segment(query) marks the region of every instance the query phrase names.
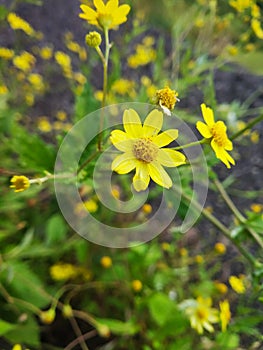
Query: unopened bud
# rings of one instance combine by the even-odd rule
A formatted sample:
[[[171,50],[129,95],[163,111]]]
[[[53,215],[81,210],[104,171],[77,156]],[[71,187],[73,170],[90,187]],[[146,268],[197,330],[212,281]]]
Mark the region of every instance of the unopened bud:
[[[95,32],[91,32],[86,35],[85,39],[86,43],[88,46],[96,48],[96,47],[100,46],[100,45],[102,41],[101,35],[98,32],[94,31]]]

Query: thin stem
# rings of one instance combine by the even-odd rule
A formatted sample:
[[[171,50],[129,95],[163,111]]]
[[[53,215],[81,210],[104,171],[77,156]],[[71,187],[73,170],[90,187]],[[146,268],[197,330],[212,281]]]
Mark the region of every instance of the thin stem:
[[[207,141],[204,137],[204,139],[198,141],[192,142],[188,144],[185,145],[172,148],[170,149],[177,150],[183,149],[187,148],[203,144],[207,142]]]
[[[197,202],[191,197],[189,196],[174,185],[173,187],[175,191],[179,194],[190,203],[199,211],[201,212],[204,217],[205,217],[224,234],[236,247],[245,258],[249,261],[252,266],[255,266],[256,261],[253,256],[250,255],[231,235],[231,234],[230,230],[206,209],[205,209]]]
[[[230,137],[230,140],[233,140],[237,138],[247,131],[248,130],[252,128],[252,127],[258,123],[263,120],[263,115],[261,115],[259,116],[251,121],[251,122],[247,124],[248,125]]]
[[[74,348],[78,343],[79,345],[80,340],[79,337],[75,339],[64,348],[64,350],[70,350]],[[93,330],[88,332],[84,334],[83,334],[81,338],[84,340],[88,339],[96,335],[97,333],[97,331],[95,330]]]
[[[106,28],[104,28],[105,44],[105,56],[103,56],[103,83],[103,93],[102,104],[102,108],[106,106],[107,93],[108,79],[108,66],[109,56],[111,45],[109,41],[109,30]],[[104,122],[104,114],[102,110],[100,118],[100,123],[98,139],[98,150],[101,151],[102,147],[102,133]]]
[[[74,317],[73,317],[69,319],[72,327],[75,333],[78,337],[78,342],[82,350],[89,350],[88,346],[86,344],[85,340],[81,331],[79,327],[77,322]]]
[[[92,161],[92,160],[101,152],[97,151],[89,157],[78,169],[77,171],[78,175],[82,169],[86,167],[86,165]]]
[[[246,218],[242,215],[229,196],[222,185],[218,179],[216,179],[215,178],[214,183],[221,195],[224,200],[228,206],[229,208],[241,224],[243,224],[248,232],[249,232],[254,239],[259,245],[262,249],[263,247],[263,242],[258,234],[254,230],[247,226],[246,222]]]

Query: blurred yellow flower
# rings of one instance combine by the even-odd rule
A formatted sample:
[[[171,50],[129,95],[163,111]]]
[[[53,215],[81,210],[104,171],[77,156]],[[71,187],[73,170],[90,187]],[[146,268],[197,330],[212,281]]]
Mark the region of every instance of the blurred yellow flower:
[[[8,60],[12,59],[14,56],[14,51],[5,47],[0,47],[0,58],[2,58]]]
[[[251,21],[251,27],[255,34],[259,39],[263,39],[263,30],[262,28],[259,20],[255,18],[254,17]]]
[[[0,95],[4,95],[8,93],[8,88],[4,85],[0,85]]]
[[[46,46],[41,48],[40,49],[39,54],[41,58],[45,60],[50,60],[48,59],[52,58],[53,53],[53,49],[50,47]]]
[[[135,280],[133,280],[132,283],[132,288],[135,292],[139,292],[141,291],[143,286],[141,281],[137,279]]]
[[[57,263],[59,264],[55,264],[50,267],[50,275],[53,280],[58,281],[63,281],[76,277],[78,273],[77,269],[74,265],[67,263]]]
[[[263,204],[253,203],[255,204],[251,204],[251,210],[255,213],[261,213],[263,210]]]
[[[14,192],[21,192],[27,189],[30,185],[30,181],[26,176],[20,175],[16,175],[12,177],[10,181],[11,183],[10,188],[13,188],[14,190]]]
[[[19,55],[18,55],[13,58],[13,62],[14,66],[21,70],[25,72],[29,72],[33,67],[35,63],[36,60],[34,56],[28,52],[24,51]]]
[[[226,294],[228,290],[228,288],[226,284],[216,281],[215,280],[214,284],[216,288],[219,292],[221,294]]]
[[[256,130],[254,131],[252,131],[250,137],[250,141],[251,139],[252,143],[257,144],[259,141],[260,135],[258,131]]]
[[[178,94],[176,91],[171,89],[167,86],[164,88],[156,91],[157,104],[161,105],[160,106],[167,115],[171,115],[171,111],[173,110],[175,105],[179,99],[177,98]]]
[[[203,256],[199,255],[196,255],[195,257],[195,261],[197,264],[201,264],[205,261],[204,260]]]
[[[229,140],[226,132],[227,128],[223,121],[219,121],[215,122],[214,117],[213,110],[204,104],[201,104],[201,108],[204,120],[205,120],[206,124],[202,122],[198,121],[196,124],[197,129],[203,137],[210,140],[211,146],[215,153],[217,158],[221,160],[229,169],[230,167],[230,163],[234,165],[235,163],[234,159],[229,155],[227,151],[231,151],[233,148],[232,142]]]
[[[142,211],[146,214],[150,214],[152,211],[152,206],[149,204],[147,203],[142,206]]]
[[[146,65],[152,62],[156,59],[156,50],[151,47],[142,44],[138,44],[136,47],[135,52],[134,54],[129,56],[127,60],[128,66],[135,69],[135,68]]]
[[[231,318],[231,314],[229,302],[226,300],[223,301],[219,303],[220,311],[220,315],[219,315],[221,322],[221,326],[222,332],[225,332]]]
[[[36,91],[41,92],[43,92],[45,88],[44,82],[43,79],[41,75],[36,73],[32,73],[27,76],[28,80]]]
[[[134,97],[136,96],[135,87],[135,82],[131,80],[121,78],[121,79],[116,80],[112,85],[111,87],[111,91],[122,96],[127,95]]]
[[[219,254],[224,254],[226,251],[226,247],[223,243],[219,242],[217,243],[216,243],[214,247],[215,251]]]
[[[115,130],[111,132],[110,140],[116,148],[125,153],[116,157],[113,161],[112,166],[112,170],[120,174],[126,174],[136,168],[136,172],[133,178],[133,186],[136,191],[141,191],[146,190],[150,182],[150,178],[159,185],[169,189],[172,185],[172,180],[162,166],[171,167],[176,167],[185,163],[185,156],[180,152],[167,148],[161,147],[168,145],[178,137],[178,130],[171,129],[159,134],[163,124],[163,113],[157,110],[152,110],[147,116],[143,125],[139,116],[134,109],[124,110],[123,123],[125,132],[120,130]]]
[[[191,326],[194,329],[199,333],[197,334],[203,334],[204,330],[205,329],[210,332],[214,332],[214,326],[213,328],[212,323],[216,323],[219,321],[218,314],[218,310],[211,308],[212,303],[212,299],[210,298],[206,298],[198,297],[191,306],[187,307],[185,311],[190,320]]]
[[[23,350],[22,346],[19,344],[15,344],[12,348],[12,350]]]
[[[55,54],[55,59],[56,61],[60,66],[61,67],[65,77],[70,78],[72,78],[72,69],[71,60],[70,56],[61,51],[57,51]]]
[[[181,248],[179,251],[180,256],[185,257],[189,256],[188,255],[188,250],[185,248]]]
[[[35,32],[31,25],[26,21],[20,17],[16,14],[12,12],[10,12],[7,17],[7,20],[10,26],[13,30],[20,30],[24,31],[27,35],[32,36],[36,33]]]
[[[101,265],[105,268],[106,268],[106,269],[111,267],[112,265],[112,259],[108,256],[103,256],[100,261]]]
[[[90,199],[84,202],[84,204],[85,208],[91,213],[93,213],[97,211],[98,210],[98,206],[97,202],[93,199]]]
[[[52,130],[52,126],[49,121],[47,117],[39,117],[37,122],[37,126],[40,131],[45,132],[50,132]]]
[[[244,278],[235,276],[230,276],[229,278],[229,282],[232,288],[236,293],[240,294],[244,294],[246,290],[244,283]]]
[[[231,6],[236,9],[236,11],[240,12],[241,13],[245,11],[245,9],[249,8],[253,4],[253,0],[230,0],[229,2],[230,6]]]
[[[89,24],[94,25],[104,30],[113,29],[123,23],[127,21],[127,16],[130,10],[130,6],[126,4],[119,6],[119,0],[109,0],[106,4],[106,6],[102,0],[93,0],[94,5],[96,10],[92,9],[90,6],[84,5],[79,6],[83,12],[78,16],[86,20],[87,20]]]

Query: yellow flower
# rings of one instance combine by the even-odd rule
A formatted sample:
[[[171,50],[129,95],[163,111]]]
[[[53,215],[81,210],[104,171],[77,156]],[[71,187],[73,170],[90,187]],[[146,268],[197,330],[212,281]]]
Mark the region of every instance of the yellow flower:
[[[25,176],[22,175],[18,176],[16,175],[12,177],[10,181],[11,183],[10,188],[14,188],[14,192],[21,192],[29,188],[30,184],[30,180]]]
[[[15,344],[12,348],[12,350],[23,350],[22,346],[19,344]]]
[[[94,199],[90,199],[84,202],[84,204],[85,208],[91,213],[95,213],[98,209],[98,205],[96,201]]]
[[[149,204],[147,203],[142,206],[142,211],[146,214],[150,214],[152,211],[152,206]]]
[[[40,117],[37,122],[38,129],[43,132],[50,132],[52,130],[52,126],[49,121],[48,118],[43,116],[44,117]]]
[[[139,66],[143,66],[148,64],[156,59],[156,50],[151,47],[143,45],[144,44],[138,44],[136,47],[136,49],[134,54],[129,56],[127,60],[128,64],[131,68],[136,68]]]
[[[226,251],[226,247],[223,243],[219,242],[217,243],[216,243],[214,247],[215,251],[219,254],[224,254]]]
[[[24,31],[27,35],[31,36],[35,34],[35,32],[31,25],[23,19],[14,13],[12,12],[10,12],[7,17],[7,22],[8,20],[9,24],[13,30],[20,30]]]
[[[72,78],[72,72],[71,59],[68,55],[61,51],[57,51],[55,54],[55,59],[56,61],[61,67],[66,78]]]
[[[111,88],[112,92],[116,93],[123,96],[126,95],[128,95],[132,97],[135,97],[136,93],[134,89],[135,85],[135,82],[131,80],[125,79],[118,79],[112,84]]]
[[[195,124],[198,130],[204,138],[211,140],[211,146],[215,153],[217,158],[221,160],[229,169],[230,167],[230,163],[234,165],[235,163],[234,159],[229,155],[227,151],[231,151],[233,148],[232,142],[229,140],[226,132],[227,128],[223,121],[219,121],[215,122],[214,117],[213,110],[207,106],[203,103],[201,106],[202,113],[206,124],[199,121]]]
[[[156,91],[157,102],[161,107],[166,114],[171,115],[171,111],[173,110],[176,103],[176,102],[180,100],[177,98],[178,94],[175,90],[172,90],[167,86],[164,88]]]
[[[232,288],[236,293],[240,294],[244,294],[246,289],[244,283],[242,276],[241,278],[236,276],[230,276],[229,278],[229,282]]]
[[[226,300],[223,301],[219,303],[220,311],[220,317],[219,315],[221,322],[221,326],[222,332],[225,332],[231,318],[231,314],[229,302]]]
[[[143,286],[141,281],[139,280],[133,280],[132,283],[132,288],[135,292],[139,292],[141,291]]]
[[[133,185],[136,191],[142,191],[147,188],[151,179],[162,187],[169,188],[172,186],[172,180],[162,166],[170,167],[174,167],[185,164],[185,156],[180,152],[170,149],[161,147],[168,145],[178,137],[178,130],[172,129],[166,131],[160,134],[158,134],[162,127],[163,123],[163,116],[162,112],[155,110],[151,111],[147,116],[142,127],[140,117],[134,109],[124,110],[123,123],[125,132],[118,130],[112,131],[110,139],[114,146],[125,154],[117,156],[113,161],[112,166],[112,170],[120,174],[126,174],[136,168],[136,172],[133,178]]]
[[[34,56],[29,53],[25,51],[24,51],[19,55],[14,57],[13,59],[13,63],[16,67],[25,72],[26,72],[30,71],[33,67],[36,61]]]
[[[252,0],[232,0],[230,1],[229,2],[230,6],[231,6],[237,10],[237,11],[241,13],[244,12],[245,9],[249,8],[252,4],[253,3]]]
[[[106,268],[106,269],[111,267],[112,265],[112,259],[108,256],[103,256],[100,261],[101,265],[105,268]]]
[[[196,255],[198,256],[195,256],[195,260],[197,264],[201,264],[205,261],[204,260],[203,256],[199,255]]]
[[[50,47],[46,46],[42,48],[41,48],[39,52],[41,58],[45,60],[49,60],[52,57],[53,53],[53,49]]]
[[[14,51],[5,47],[0,47],[0,58],[2,58],[8,60],[12,59],[14,55]]]
[[[106,6],[102,0],[93,0],[94,5],[96,9],[96,11],[90,7],[86,5],[81,5],[80,7],[83,12],[78,16],[86,20],[87,20],[89,24],[94,25],[102,29],[112,29],[127,21],[127,16],[130,10],[130,6],[126,4],[119,6],[119,0],[109,0],[106,4]]]
[[[4,85],[0,85],[0,95],[4,95],[8,93],[8,88]]]
[[[250,207],[253,212],[256,213],[260,213],[263,209],[263,204],[253,203]]]
[[[205,298],[199,297],[194,301],[193,305],[190,306],[186,308],[186,313],[190,320],[191,326],[194,329],[200,334],[203,334],[204,329],[205,329],[210,332],[214,332],[214,326],[213,328],[212,323],[217,323],[219,319],[218,318],[218,310],[211,308],[212,303],[212,299],[210,298]]]
[[[228,286],[227,288],[226,284],[216,281],[214,283],[215,287],[221,295],[222,294],[226,294],[228,290]]]
[[[258,38],[263,39],[263,30],[262,28],[259,20],[255,18],[254,17],[251,21],[251,27],[254,32]]]
[[[74,265],[67,263],[61,263],[53,265],[50,268],[50,274],[53,280],[58,281],[63,281],[76,277],[78,273],[77,269]]]
[[[43,92],[45,88],[45,87],[42,76],[40,74],[34,73],[32,73],[28,75],[28,80],[31,84],[34,89],[39,92]]]

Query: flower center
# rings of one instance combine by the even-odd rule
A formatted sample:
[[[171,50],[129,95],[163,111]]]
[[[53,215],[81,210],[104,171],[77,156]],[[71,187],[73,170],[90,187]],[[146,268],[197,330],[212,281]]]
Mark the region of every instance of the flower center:
[[[98,20],[97,18],[99,25],[103,28],[109,28],[111,25],[113,21],[113,16],[111,14],[107,13],[99,13],[98,16]]]
[[[217,122],[211,127],[211,132],[212,136],[215,141],[220,147],[224,147],[228,139],[227,137],[225,125],[223,123]]]
[[[158,147],[152,142],[148,139],[140,139],[134,144],[133,148],[133,152],[136,158],[147,163],[149,163],[155,160],[157,156],[158,152]]]
[[[167,107],[169,110],[173,110],[175,105],[178,100],[177,95],[179,94],[174,90],[172,90],[168,87],[164,87],[166,88],[157,91],[156,94],[158,101],[161,105]]]
[[[17,181],[16,179],[15,186],[15,187],[17,190],[24,189],[28,186],[27,185],[24,180],[25,179],[18,179]]]
[[[200,309],[200,307],[197,311],[197,315],[200,321],[204,321],[207,320],[207,315],[208,317],[207,313],[207,310],[203,309]]]

